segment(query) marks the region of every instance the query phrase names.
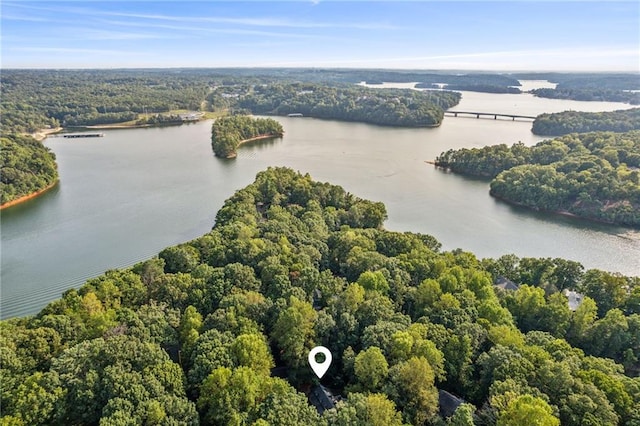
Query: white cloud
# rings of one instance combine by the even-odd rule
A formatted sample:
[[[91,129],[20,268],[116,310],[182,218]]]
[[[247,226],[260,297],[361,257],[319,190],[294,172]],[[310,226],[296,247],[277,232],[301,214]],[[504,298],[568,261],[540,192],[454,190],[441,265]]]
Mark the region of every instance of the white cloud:
[[[85,15],[93,17],[116,17],[140,19],[154,21],[165,21],[185,23],[214,23],[247,26],[285,28],[345,28],[365,30],[396,30],[402,28],[397,26],[382,22],[316,22],[268,17],[236,17],[214,16],[180,16],[124,12],[116,12],[80,7],[71,7],[49,6],[45,7],[19,3],[9,3],[5,6],[12,6],[34,10],[53,12],[63,14]]]
[[[5,48],[5,50],[17,52],[45,53],[56,54],[67,54],[100,55],[136,56],[141,56],[149,55],[145,52],[125,51],[118,50],[102,49],[76,48],[64,47],[13,47],[11,48]]]

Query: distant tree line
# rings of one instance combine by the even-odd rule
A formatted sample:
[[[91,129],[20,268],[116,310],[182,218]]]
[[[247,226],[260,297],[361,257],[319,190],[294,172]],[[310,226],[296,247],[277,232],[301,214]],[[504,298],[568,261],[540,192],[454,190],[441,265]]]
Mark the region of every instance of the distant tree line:
[[[57,165],[55,161],[55,155],[41,143],[30,136],[25,136],[13,134],[9,134],[1,138],[0,159],[1,164],[0,183],[0,205],[41,190],[57,182],[58,178]]]
[[[640,228],[640,130],[624,133],[598,132],[568,135],[539,143],[532,147],[526,147],[520,142],[509,147],[505,144],[472,149],[450,150],[441,154],[435,161],[436,165],[460,173],[492,178],[490,193],[499,198],[534,209],[558,212],[568,212],[584,218]]]
[[[531,91],[536,96],[555,99],[566,99],[584,101],[596,101],[619,102],[634,104],[640,104],[640,75],[636,73],[623,74],[619,73],[572,73],[568,74],[556,73],[520,73],[513,76],[524,79],[543,79],[557,84],[555,88],[547,88],[535,89]]]
[[[212,126],[212,147],[216,156],[224,158],[231,158],[237,155],[236,151],[238,147],[242,142],[258,137],[282,137],[284,133],[282,125],[275,120],[268,118],[255,118],[244,115],[234,115],[217,119]]]
[[[176,114],[155,114],[145,116],[136,120],[136,125],[153,125],[176,124],[180,124],[184,122],[181,116]]]
[[[640,130],[640,108],[633,108],[631,109],[614,111],[610,112],[588,112],[566,111],[558,113],[544,114],[537,116],[533,123],[532,130],[533,134],[552,136],[557,136],[576,132],[580,133],[596,131],[604,131],[625,132],[633,130]]]
[[[554,99],[564,99],[582,101],[594,101],[621,102],[636,105],[640,104],[640,93],[617,90],[597,89],[565,88],[558,86],[556,89],[546,88],[535,89],[531,91],[535,96]]]
[[[271,168],[257,175],[255,182],[231,196],[217,214],[214,228],[201,238],[160,251],[158,256],[127,269],[110,271],[66,293],[34,316],[0,321],[2,423],[16,425],[73,424],[143,424],[317,426],[368,425],[530,425],[532,420],[544,425],[636,425],[640,419],[640,282],[635,278],[584,268],[579,263],[560,259],[519,258],[513,255],[481,260],[462,250],[443,252],[438,241],[427,235],[386,231],[381,227],[386,216],[385,205],[357,198],[340,187],[317,181],[288,169]],[[321,415],[303,393],[319,382],[307,365],[307,354],[316,344],[330,348],[334,361],[322,381],[345,399]],[[449,390],[465,402],[444,415],[437,391]],[[562,289],[583,291],[584,301],[572,311]],[[492,285],[499,276],[520,285],[518,290],[504,291]]]
[[[468,91],[489,93],[514,94],[518,94],[522,91],[517,87],[486,84],[453,84],[446,84],[444,89],[458,91]],[[435,89],[441,87],[437,84],[433,83],[418,83],[415,88],[420,88]]]
[[[201,75],[182,74],[173,70],[162,72],[151,70],[3,70],[1,80],[2,98],[0,102],[0,120],[4,131],[31,132],[48,127],[104,124],[134,120],[140,112],[159,113],[177,109],[199,110],[213,80]]]
[[[515,78],[529,80],[547,80],[558,85],[559,88],[575,89],[593,89],[623,91],[624,90],[640,90],[640,75],[637,73],[565,73],[550,72],[546,73],[518,73],[511,75]]]

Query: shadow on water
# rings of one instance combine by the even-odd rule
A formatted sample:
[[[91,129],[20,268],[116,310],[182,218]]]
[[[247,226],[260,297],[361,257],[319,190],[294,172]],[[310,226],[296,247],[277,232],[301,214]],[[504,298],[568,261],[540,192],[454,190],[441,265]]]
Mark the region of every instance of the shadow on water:
[[[520,206],[492,197],[495,203],[501,207],[506,206],[512,214],[527,218],[531,218],[546,223],[570,227],[581,230],[602,232],[611,235],[634,240],[639,239],[629,236],[637,233],[640,238],[640,230],[631,227],[627,227],[595,221],[584,218],[546,211],[538,211],[524,206]]]
[[[239,148],[239,152],[249,150],[249,149],[254,150],[264,150],[277,144],[281,143],[283,138],[281,137],[276,137],[272,138],[250,141],[242,144]]]
[[[509,213],[524,219],[530,219],[544,223],[569,227],[580,230],[601,232],[610,235],[633,240],[640,240],[640,230],[632,227],[628,227],[591,220],[585,218],[558,213],[547,211],[540,211],[524,206],[517,205],[498,198],[492,197],[487,188],[486,196],[491,198],[497,208],[503,209],[507,209]],[[471,184],[489,185],[492,179],[478,176],[459,174],[452,172],[453,171],[433,166],[440,173],[446,175],[452,179],[456,179],[467,182]]]
[[[34,198],[5,209],[0,212],[0,216],[4,219],[15,218],[22,218],[41,209],[49,208],[46,206],[60,195],[62,183],[58,182],[55,186],[42,194]]]

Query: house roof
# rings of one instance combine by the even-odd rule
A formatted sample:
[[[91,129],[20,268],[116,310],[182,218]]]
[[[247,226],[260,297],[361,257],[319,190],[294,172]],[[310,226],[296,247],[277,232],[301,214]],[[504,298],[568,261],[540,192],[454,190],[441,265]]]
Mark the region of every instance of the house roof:
[[[321,385],[317,385],[312,388],[308,395],[309,402],[314,405],[320,415],[326,410],[334,408],[336,403],[341,400],[341,396],[334,396],[330,390]]]
[[[444,390],[439,390],[439,411],[442,417],[450,417],[463,402],[464,404],[464,400]]]
[[[584,299],[584,295],[580,293],[571,290],[565,289],[562,293],[567,297],[569,309],[574,312],[580,305]]]
[[[500,288],[504,290],[514,291],[519,289],[519,286],[512,281],[502,276],[498,276],[500,277],[497,277],[494,283],[494,287]]]

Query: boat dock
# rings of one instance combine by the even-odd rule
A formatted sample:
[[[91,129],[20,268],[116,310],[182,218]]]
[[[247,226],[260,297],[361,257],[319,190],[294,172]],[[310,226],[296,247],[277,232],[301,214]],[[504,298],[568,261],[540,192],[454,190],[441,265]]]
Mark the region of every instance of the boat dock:
[[[104,133],[75,133],[71,134],[63,134],[62,137],[67,138],[79,138],[100,137],[104,137]]]

